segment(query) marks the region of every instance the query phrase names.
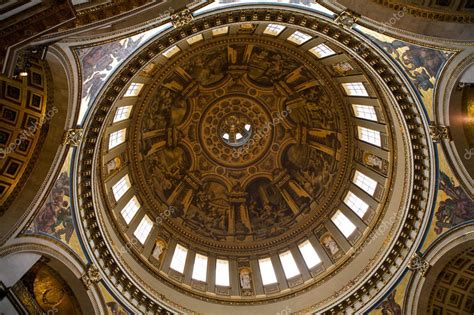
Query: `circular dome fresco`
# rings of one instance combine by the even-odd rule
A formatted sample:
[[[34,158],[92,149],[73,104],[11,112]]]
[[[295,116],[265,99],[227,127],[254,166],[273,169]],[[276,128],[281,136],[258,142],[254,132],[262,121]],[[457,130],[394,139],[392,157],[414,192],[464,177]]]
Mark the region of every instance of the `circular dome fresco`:
[[[138,194],[150,210],[150,217],[154,219],[168,207],[173,207],[173,213],[162,222],[162,233],[179,233],[189,243],[204,249],[248,256],[251,252],[268,252],[273,248],[285,247],[290,238],[299,237],[328,217],[333,208],[332,201],[349,187],[348,165],[354,160],[355,142],[347,140],[354,137],[349,109],[344,103],[342,94],[332,80],[312,56],[281,40],[247,35],[222,35],[193,45],[162,66],[150,80],[151,84],[134,106],[127,144],[131,162],[131,180],[137,188]]]
[[[85,137],[78,156],[80,174],[78,193],[84,234],[90,239],[88,246],[107,277],[119,292],[150,312],[167,308],[180,312],[214,313],[251,311],[261,313],[275,313],[290,304],[302,311],[358,310],[387,288],[410,256],[421,236],[418,231],[426,222],[425,210],[430,204],[432,161],[425,157],[432,148],[426,141],[427,130],[419,106],[414,101],[405,82],[372,46],[363,44],[356,33],[339,27],[327,19],[269,7],[265,9],[249,9],[206,15],[181,28],[171,30],[145,47],[118,71],[87,119]]]

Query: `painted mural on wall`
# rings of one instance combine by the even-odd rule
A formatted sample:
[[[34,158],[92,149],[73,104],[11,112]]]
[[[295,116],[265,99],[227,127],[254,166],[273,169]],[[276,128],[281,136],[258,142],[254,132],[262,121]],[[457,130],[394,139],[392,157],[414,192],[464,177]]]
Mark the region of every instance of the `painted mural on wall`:
[[[453,52],[429,48],[405,42],[391,37],[384,34],[373,31],[361,26],[357,26],[357,29],[363,33],[378,46],[385,50],[388,55],[404,69],[406,74],[420,94],[424,105],[432,119],[433,97],[433,92],[437,78],[443,66],[454,54]]]
[[[99,285],[100,291],[105,302],[105,304],[107,308],[107,314],[110,315],[125,315],[129,314],[125,308],[111,295],[105,286],[101,283],[99,283]]]
[[[111,75],[125,59],[131,55],[151,38],[169,27],[169,23],[140,34],[98,46],[76,50],[82,71],[82,86],[81,107],[77,123],[81,124],[85,114],[90,105],[97,96],[107,80]]]
[[[407,44],[399,40],[395,40],[392,42],[378,42],[381,47],[386,51],[407,70],[406,73],[410,78],[415,86],[420,90],[427,91],[434,88],[434,82],[441,67],[447,60],[449,54],[437,50],[425,48],[411,44]]]
[[[380,312],[383,315],[402,315],[402,309],[400,305],[395,299],[397,290],[393,290],[387,297],[377,308]]]
[[[72,211],[71,203],[70,170],[72,154],[72,148],[68,154],[58,177],[44,203],[31,224],[25,231],[25,234],[46,234],[55,238],[67,244],[81,256],[84,257],[75,228]]]
[[[441,170],[440,176],[439,189],[445,193],[447,197],[439,202],[439,204],[435,214],[435,225],[434,230],[437,234],[441,234],[447,229],[451,228],[466,221],[474,219],[474,202],[459,185],[455,185],[452,179]]]

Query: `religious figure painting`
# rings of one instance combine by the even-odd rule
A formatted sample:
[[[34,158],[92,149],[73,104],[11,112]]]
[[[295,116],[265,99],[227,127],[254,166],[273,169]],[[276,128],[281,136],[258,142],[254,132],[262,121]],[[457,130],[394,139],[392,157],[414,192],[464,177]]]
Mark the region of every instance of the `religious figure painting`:
[[[439,189],[447,195],[447,198],[439,202],[439,206],[435,214],[435,232],[439,235],[445,230],[462,223],[474,219],[474,202],[465,192],[462,187],[454,184],[452,179],[448,175],[441,171],[440,176]]]

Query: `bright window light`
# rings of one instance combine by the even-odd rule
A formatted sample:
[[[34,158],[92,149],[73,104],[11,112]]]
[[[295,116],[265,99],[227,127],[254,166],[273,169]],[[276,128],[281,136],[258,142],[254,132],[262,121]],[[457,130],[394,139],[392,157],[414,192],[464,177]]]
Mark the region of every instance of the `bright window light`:
[[[127,224],[129,224],[133,218],[136,214],[140,207],[140,204],[137,199],[135,195],[124,207],[121,211],[121,214]]]
[[[141,244],[144,244],[153,226],[153,221],[146,215],[145,215],[139,224],[137,228],[134,233],[134,236],[139,240]]]
[[[282,253],[279,255],[286,278],[289,279],[300,274],[300,272],[295,261],[293,256],[290,251],[285,251],[287,252]]]
[[[184,247],[179,244],[177,244],[177,245],[174,252],[170,266],[172,269],[180,273],[183,273],[186,261],[187,254],[188,250]]]
[[[332,216],[331,220],[346,238],[350,236],[356,229],[356,226],[339,210],[337,210],[335,214]]]
[[[366,192],[370,195],[373,195],[377,186],[377,182],[371,178],[362,173],[358,171],[355,172],[353,183],[356,185]]]
[[[295,44],[300,45],[306,42],[310,39],[313,38],[309,35],[298,31],[295,31],[292,35],[287,38],[288,41],[295,43]]]
[[[212,30],[213,37],[214,36],[223,35],[228,33],[228,27],[226,26],[227,27],[223,27]]]
[[[277,24],[268,24],[268,25],[264,31],[264,35],[265,34],[273,36],[278,36],[285,28],[285,26]]]
[[[109,139],[109,144],[108,148],[111,149],[117,146],[125,141],[126,137],[126,128],[119,130],[114,132],[110,134]]]
[[[352,96],[368,96],[368,93],[363,83],[359,82],[355,82],[353,83],[342,83],[342,85],[347,95]]]
[[[319,256],[312,245],[309,240],[306,240],[298,246],[308,268],[310,269],[322,262]]]
[[[216,262],[215,284],[221,286],[230,286],[229,271],[229,263],[227,260],[217,259]]]
[[[131,83],[131,84],[127,90],[124,96],[127,97],[129,97],[138,96],[140,92],[144,85],[145,84],[139,83]]]
[[[167,58],[171,58],[171,57],[179,52],[180,52],[180,50],[178,46],[174,45],[166,50],[161,54]]]
[[[112,189],[114,196],[115,200],[118,201],[128,190],[131,186],[130,180],[128,174],[123,177],[114,185],[113,185]]]
[[[375,109],[373,106],[365,105],[359,105],[353,104],[352,106],[356,117],[369,120],[376,121],[378,120],[377,117]]]
[[[361,140],[380,147],[381,145],[381,141],[380,132],[378,131],[359,126],[358,129],[358,133],[360,141]]]
[[[201,34],[197,34],[199,35],[196,35],[188,39],[187,40],[188,44],[191,45],[192,45],[203,40],[203,35]]]
[[[259,259],[259,264],[262,281],[263,285],[267,285],[275,283],[277,283],[277,280],[271,260],[271,258],[262,258],[264,259]]]
[[[205,256],[200,254],[196,254],[194,265],[193,269],[192,278],[199,281],[206,282],[207,270],[207,264],[208,260],[207,256]]]
[[[361,218],[363,218],[369,207],[369,205],[362,200],[353,193],[349,191],[344,200],[344,203]]]
[[[319,58],[322,58],[330,56],[335,54],[335,51],[334,51],[329,47],[325,44],[322,43],[310,49],[311,54],[312,53]]]
[[[121,106],[116,109],[113,121],[115,123],[129,118],[131,112],[132,106]]]

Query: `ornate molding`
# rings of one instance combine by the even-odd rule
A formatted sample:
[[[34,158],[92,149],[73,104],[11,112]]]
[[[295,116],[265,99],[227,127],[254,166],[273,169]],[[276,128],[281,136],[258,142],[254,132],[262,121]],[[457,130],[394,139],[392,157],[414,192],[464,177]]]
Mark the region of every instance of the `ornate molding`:
[[[93,264],[92,264],[87,267],[87,268],[85,272],[81,277],[81,279],[87,289],[88,289],[94,284],[99,282],[102,278],[102,277],[97,267]]]
[[[194,20],[194,18],[190,10],[186,8],[186,9],[183,10],[175,14],[171,15],[171,21],[173,25],[174,28],[178,28],[190,23]]]
[[[407,2],[388,0],[371,0],[378,4],[389,8],[395,10],[406,10],[407,13],[414,16],[419,17],[425,18],[430,20],[446,22],[465,23],[470,23],[474,22],[474,14],[470,13],[463,13],[464,11],[449,10],[445,10],[437,8],[425,7],[421,7]]]
[[[65,132],[63,143],[65,145],[70,145],[75,147],[79,146],[80,143],[82,139],[83,134],[83,130],[81,129],[70,129]]]
[[[451,137],[448,126],[431,124],[429,127],[431,139],[435,142],[441,142],[444,140],[451,140]]]
[[[359,20],[360,16],[360,15],[352,11],[347,9],[339,14],[336,18],[335,21],[339,26],[343,27],[352,28],[355,23]]]
[[[414,253],[412,257],[409,262],[407,267],[411,270],[415,272],[419,272],[424,276],[425,276],[430,266],[428,262],[422,257],[417,253]]]

